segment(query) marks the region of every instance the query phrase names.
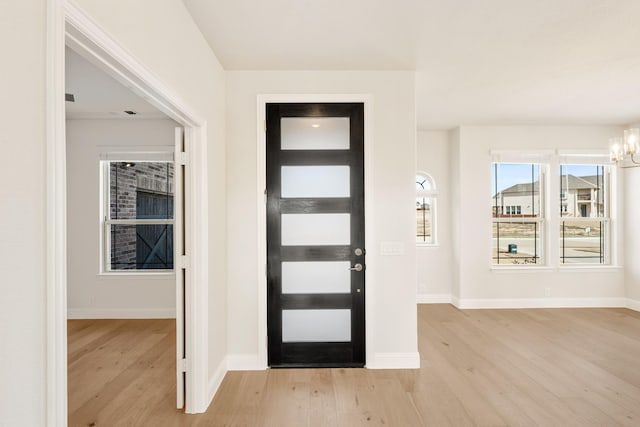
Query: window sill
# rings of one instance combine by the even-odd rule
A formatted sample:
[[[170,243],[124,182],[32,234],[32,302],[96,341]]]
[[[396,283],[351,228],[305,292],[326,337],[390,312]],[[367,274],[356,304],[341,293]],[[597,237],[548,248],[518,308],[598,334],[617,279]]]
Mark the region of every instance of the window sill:
[[[435,248],[440,247],[440,244],[436,243],[416,243],[416,247],[419,248]]]
[[[602,272],[618,272],[622,271],[625,267],[618,265],[573,265],[569,266],[563,265],[558,267],[558,271],[563,272],[583,272],[587,271],[591,272],[595,271]]]
[[[606,265],[602,266],[598,265],[585,265],[581,266],[574,265],[570,266],[491,266],[490,271],[500,274],[519,273],[546,272],[559,272],[563,273],[580,272],[618,272],[622,271],[624,267],[619,265]]]
[[[146,279],[169,278],[175,278],[175,271],[140,271],[138,272],[101,272],[96,275],[100,279],[113,279],[117,278],[138,279]]]
[[[551,272],[555,271],[555,268],[549,266],[543,265],[538,266],[491,266],[490,268],[491,272],[494,272],[499,274],[512,273],[521,273],[544,272]]]

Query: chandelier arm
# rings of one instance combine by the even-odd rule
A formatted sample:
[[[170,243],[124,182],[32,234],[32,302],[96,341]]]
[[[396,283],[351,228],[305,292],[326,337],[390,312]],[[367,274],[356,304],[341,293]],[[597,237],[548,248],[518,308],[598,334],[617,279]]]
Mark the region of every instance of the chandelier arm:
[[[617,166],[623,169],[640,167],[640,162],[635,161],[635,160],[631,154],[630,157],[630,163],[626,164],[625,164],[621,161],[616,161]]]

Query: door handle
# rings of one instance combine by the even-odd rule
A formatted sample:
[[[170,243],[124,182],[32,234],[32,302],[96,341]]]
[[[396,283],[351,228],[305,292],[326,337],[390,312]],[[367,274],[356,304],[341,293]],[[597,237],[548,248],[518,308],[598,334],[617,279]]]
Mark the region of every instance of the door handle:
[[[364,270],[364,268],[362,264],[361,263],[357,263],[348,270],[360,272]]]

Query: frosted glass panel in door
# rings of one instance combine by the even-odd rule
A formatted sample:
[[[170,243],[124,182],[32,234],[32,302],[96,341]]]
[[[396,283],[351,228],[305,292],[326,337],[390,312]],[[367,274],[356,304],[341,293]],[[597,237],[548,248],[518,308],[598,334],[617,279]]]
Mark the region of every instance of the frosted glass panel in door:
[[[351,341],[351,311],[348,309],[312,309],[308,310],[282,310],[282,342],[347,342]]]
[[[348,117],[285,117],[281,119],[281,150],[332,150],[349,149],[350,123]]]
[[[281,244],[285,246],[296,245],[350,245],[350,214],[345,213],[343,214],[281,214]]]
[[[349,293],[351,284],[350,262],[346,261],[314,262],[303,262],[282,262],[282,293],[288,294],[293,293]]]
[[[323,198],[332,197],[337,198],[350,196],[350,166],[281,166],[281,197],[286,198]]]

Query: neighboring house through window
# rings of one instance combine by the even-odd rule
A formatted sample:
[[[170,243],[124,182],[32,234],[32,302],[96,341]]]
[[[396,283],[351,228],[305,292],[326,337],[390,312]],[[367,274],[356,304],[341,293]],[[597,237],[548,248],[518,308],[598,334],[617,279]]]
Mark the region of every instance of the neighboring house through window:
[[[609,208],[609,167],[601,164],[560,164],[560,201],[561,205],[560,218],[560,264],[608,264]]]
[[[492,163],[492,208],[493,225],[492,229],[493,245],[492,256],[494,265],[527,264],[542,264],[543,232],[544,218],[542,204],[544,187],[541,183],[543,169],[539,164],[529,163]]]
[[[103,271],[170,270],[174,268],[173,250],[174,200],[173,162],[125,161],[102,161],[102,169],[104,186],[103,203]]]
[[[427,173],[419,172],[416,176],[416,240],[418,244],[436,244],[436,203],[437,193],[434,181]]]
[[[615,172],[601,153],[564,153],[560,151],[555,153],[519,153],[495,152],[492,167],[492,232],[493,248],[492,253],[493,265],[533,264],[540,265],[607,265],[612,263],[612,201],[615,179],[611,179]],[[542,249],[559,243],[557,261],[549,259]],[[545,212],[545,205],[559,216],[551,220]],[[544,194],[547,188],[557,188],[556,196]],[[549,165],[558,165],[557,169],[549,169]],[[556,248],[551,248],[551,252],[555,255]],[[546,226],[550,221],[554,227]],[[513,163],[509,162],[512,158],[517,159]],[[548,237],[550,244],[544,242]]]

